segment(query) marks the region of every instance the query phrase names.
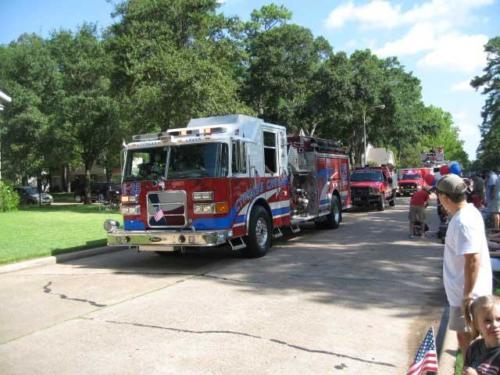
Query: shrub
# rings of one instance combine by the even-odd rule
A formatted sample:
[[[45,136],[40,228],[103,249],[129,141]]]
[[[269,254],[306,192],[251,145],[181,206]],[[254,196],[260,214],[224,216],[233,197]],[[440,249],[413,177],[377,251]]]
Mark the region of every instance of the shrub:
[[[0,180],[0,212],[5,212],[10,211],[17,210],[19,206],[20,200],[18,193],[13,189],[11,185]]]

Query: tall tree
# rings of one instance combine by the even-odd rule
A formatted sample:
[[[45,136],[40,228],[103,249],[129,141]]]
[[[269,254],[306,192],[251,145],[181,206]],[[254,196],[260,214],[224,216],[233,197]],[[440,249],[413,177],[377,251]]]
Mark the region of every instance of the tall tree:
[[[482,111],[482,115],[483,121],[480,128],[482,138],[477,153],[478,159],[483,169],[491,169],[496,170],[500,169],[500,159],[499,155],[500,145],[500,37],[496,37],[489,40],[485,47],[487,54],[487,65],[484,69],[484,74],[481,76],[477,76],[471,81],[471,85],[477,90],[482,87],[482,94],[486,95],[486,99]]]
[[[64,74],[63,85],[64,97],[61,101],[56,124],[53,130],[53,137],[66,146],[64,149],[77,155],[85,169],[86,202],[90,202],[90,171],[97,161],[109,152],[119,153],[117,145],[120,143],[122,130],[118,121],[118,105],[111,93],[111,85],[110,76],[112,65],[112,60],[105,50],[103,41],[99,37],[94,25],[85,24],[75,34],[64,30],[52,36],[51,44],[52,53],[57,57],[60,69]]]
[[[131,132],[144,132],[184,126],[190,118],[239,112],[250,113],[249,109],[238,99],[239,82],[234,78],[237,71],[234,55],[238,56],[238,49],[230,42],[235,20],[227,20],[216,12],[218,5],[217,0],[128,0],[117,6],[116,14],[120,16],[119,21],[111,27],[109,34],[109,49],[114,56],[115,66],[114,80],[116,92],[122,92],[126,97],[122,102],[126,104],[122,108],[128,115]]]
[[[5,109],[2,115],[3,119],[0,134],[2,145],[2,168],[3,176],[17,182],[21,180],[26,183],[28,177],[33,176],[41,177],[43,171],[48,171],[55,159],[54,147],[50,147],[49,142],[50,127],[52,120],[52,115],[57,107],[57,93],[60,89],[61,79],[56,62],[50,54],[43,39],[33,34],[24,34],[15,41],[6,46],[0,48],[0,79],[4,90],[15,99]]]

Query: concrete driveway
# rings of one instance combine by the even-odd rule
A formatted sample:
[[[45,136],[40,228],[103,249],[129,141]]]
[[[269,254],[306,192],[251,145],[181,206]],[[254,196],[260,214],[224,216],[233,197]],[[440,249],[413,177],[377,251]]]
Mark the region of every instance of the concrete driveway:
[[[346,213],[340,229],[318,231],[308,226],[301,235],[278,241],[267,256],[257,259],[240,258],[228,250],[213,250],[207,253],[165,257],[127,250],[0,274],[0,374],[362,374],[405,374],[426,331],[431,324],[437,330],[445,302],[442,288],[441,271],[443,246],[434,239],[409,240],[407,232],[408,199],[400,198],[395,209]],[[432,229],[437,227],[435,208],[428,208]]]

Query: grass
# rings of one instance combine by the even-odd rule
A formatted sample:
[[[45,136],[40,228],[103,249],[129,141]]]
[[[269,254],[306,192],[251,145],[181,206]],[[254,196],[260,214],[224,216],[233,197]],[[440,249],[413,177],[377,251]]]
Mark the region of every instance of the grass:
[[[462,375],[463,371],[463,357],[460,351],[459,351],[456,356],[455,365],[455,370],[454,374],[457,375]]]
[[[110,218],[122,222],[121,215],[116,211],[104,211],[97,205],[70,204],[68,205],[37,206],[23,207],[19,211],[0,213],[0,264],[8,263],[27,259],[58,254],[78,250],[102,246],[106,246],[106,234],[102,225],[105,219]]]

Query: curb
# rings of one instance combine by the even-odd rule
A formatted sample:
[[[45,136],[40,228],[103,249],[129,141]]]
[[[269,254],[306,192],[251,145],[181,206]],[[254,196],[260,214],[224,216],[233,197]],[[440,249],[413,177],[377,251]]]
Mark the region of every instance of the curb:
[[[56,255],[33,259],[0,266],[0,274],[8,273],[30,268],[53,264],[62,263],[72,260],[104,254],[120,251],[129,248],[124,246],[114,247],[105,246],[97,248],[75,251]]]
[[[457,349],[458,345],[455,333],[447,329],[449,317],[449,306],[446,306],[443,312],[438,332],[436,338],[436,346],[439,363],[439,374],[454,374]]]

